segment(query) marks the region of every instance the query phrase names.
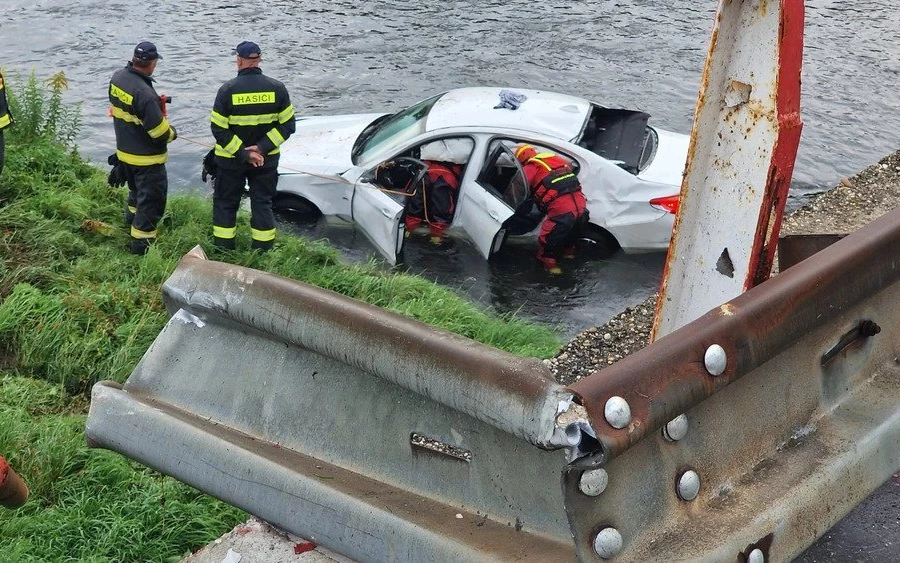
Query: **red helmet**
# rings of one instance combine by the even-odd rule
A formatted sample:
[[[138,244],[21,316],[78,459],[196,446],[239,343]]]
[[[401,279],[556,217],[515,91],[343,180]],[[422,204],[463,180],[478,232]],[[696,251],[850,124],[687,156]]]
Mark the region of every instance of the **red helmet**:
[[[514,154],[516,158],[520,163],[525,164],[529,160],[534,157],[537,153],[536,149],[532,146],[528,144],[522,144],[517,147]]]

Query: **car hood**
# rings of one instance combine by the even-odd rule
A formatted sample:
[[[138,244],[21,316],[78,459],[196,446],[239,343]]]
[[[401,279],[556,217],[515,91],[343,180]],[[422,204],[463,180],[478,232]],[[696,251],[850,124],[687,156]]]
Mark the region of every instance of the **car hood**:
[[[297,173],[305,171],[324,172],[335,174],[344,172],[352,167],[351,152],[354,143],[363,129],[379,117],[386,114],[381,113],[328,116],[316,116],[301,118],[297,120],[295,133],[281,145],[281,154],[278,171],[283,174]]]
[[[681,185],[690,140],[690,136],[655,128],[658,135],[658,145],[655,157],[650,164],[637,176],[643,180],[676,186],[673,194],[678,193]]]

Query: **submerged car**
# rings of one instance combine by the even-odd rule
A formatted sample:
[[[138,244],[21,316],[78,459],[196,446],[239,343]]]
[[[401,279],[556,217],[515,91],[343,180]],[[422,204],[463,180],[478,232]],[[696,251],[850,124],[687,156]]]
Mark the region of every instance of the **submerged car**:
[[[362,114],[298,118],[296,133],[281,146],[280,179],[274,203],[276,210],[293,210],[309,217],[334,216],[356,223],[391,265],[401,259],[405,238],[403,218],[408,194],[383,172],[401,162],[401,168],[421,179],[427,166],[422,160],[448,162],[463,165],[455,209],[449,232],[464,233],[487,260],[499,251],[509,236],[535,235],[541,218],[528,204],[528,192],[522,169],[513,154],[516,146],[526,142],[540,151],[551,151],[567,159],[576,171],[586,198],[590,222],[581,236],[603,256],[621,249],[629,253],[665,250],[669,244],[690,137],[647,125],[650,115],[637,111],[610,108],[573,96],[535,90],[515,89],[516,110],[501,102],[512,90],[480,87],[451,90],[429,98],[393,114]]]

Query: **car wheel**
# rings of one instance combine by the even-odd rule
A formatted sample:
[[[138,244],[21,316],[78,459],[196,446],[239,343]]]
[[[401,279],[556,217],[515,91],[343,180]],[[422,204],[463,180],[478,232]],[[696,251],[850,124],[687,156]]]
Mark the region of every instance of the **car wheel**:
[[[294,222],[316,222],[322,215],[321,211],[314,205],[306,199],[300,196],[284,194],[276,196],[273,202],[273,209],[287,219]]]
[[[613,235],[601,227],[589,223],[582,232],[578,240],[579,252],[590,258],[602,259],[607,258],[613,255],[620,249],[620,245]]]

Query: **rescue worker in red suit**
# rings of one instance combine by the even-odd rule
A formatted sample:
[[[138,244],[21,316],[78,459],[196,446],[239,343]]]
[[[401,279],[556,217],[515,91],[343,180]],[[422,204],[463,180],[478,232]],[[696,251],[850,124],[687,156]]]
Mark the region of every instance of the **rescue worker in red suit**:
[[[444,232],[451,222],[454,216],[460,177],[462,166],[457,164],[427,160],[422,160],[429,168],[413,195],[408,199],[405,220],[406,236],[410,236],[420,225],[424,221],[428,224],[429,232],[429,241],[436,246],[443,243]]]
[[[522,166],[532,199],[541,213],[545,216],[539,231],[537,259],[550,274],[561,274],[562,270],[557,262],[560,256],[567,258],[575,257],[575,240],[587,219],[586,202],[579,182],[572,168],[564,158],[550,152],[538,153],[534,147],[524,144],[517,148],[515,156]]]

